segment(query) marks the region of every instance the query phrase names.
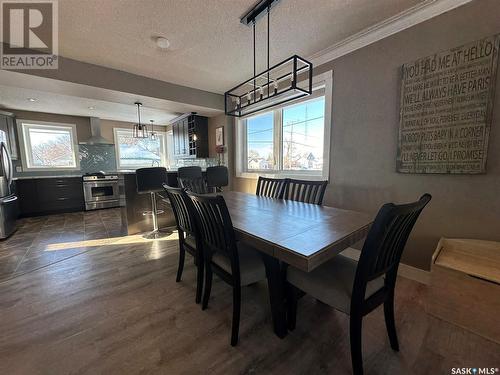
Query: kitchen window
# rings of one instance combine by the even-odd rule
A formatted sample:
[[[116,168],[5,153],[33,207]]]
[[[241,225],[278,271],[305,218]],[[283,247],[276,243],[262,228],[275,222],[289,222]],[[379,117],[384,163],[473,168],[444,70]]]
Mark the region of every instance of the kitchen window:
[[[22,148],[21,157],[24,170],[30,171],[71,170],[79,170],[79,162],[77,154],[77,146],[76,125],[70,124],[49,123],[36,121],[18,120],[18,134],[19,134]]]
[[[165,134],[157,132],[157,139],[153,140],[150,138],[134,138],[132,129],[119,129],[115,128],[114,132],[116,152],[118,165],[118,169],[135,169],[143,167],[160,166],[166,166],[166,161]]]
[[[288,177],[316,179],[328,179],[329,171],[330,129],[331,105],[331,73],[317,77],[312,95],[306,98],[281,107],[242,119],[237,122],[237,177],[255,178],[259,175],[269,175],[279,177]]]

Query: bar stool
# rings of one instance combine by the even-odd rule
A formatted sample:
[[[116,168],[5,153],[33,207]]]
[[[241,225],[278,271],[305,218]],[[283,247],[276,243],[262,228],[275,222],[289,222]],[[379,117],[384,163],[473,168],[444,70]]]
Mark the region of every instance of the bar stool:
[[[173,233],[170,231],[160,230],[158,227],[158,215],[164,212],[157,209],[156,197],[156,193],[163,191],[163,185],[167,180],[167,173],[165,167],[152,167],[150,168],[140,168],[136,170],[136,174],[137,190],[138,194],[150,194],[151,200],[152,211],[143,213],[143,215],[151,214],[153,219],[153,231],[147,234],[143,235],[143,238],[150,239],[162,238]]]
[[[178,168],[178,178],[183,179],[191,179],[202,178],[202,171],[201,167],[197,166],[190,166],[186,167],[182,167]]]
[[[208,188],[213,188],[217,192],[221,192],[223,187],[228,186],[228,168],[225,166],[213,166],[211,167],[207,167],[206,172],[206,179]]]

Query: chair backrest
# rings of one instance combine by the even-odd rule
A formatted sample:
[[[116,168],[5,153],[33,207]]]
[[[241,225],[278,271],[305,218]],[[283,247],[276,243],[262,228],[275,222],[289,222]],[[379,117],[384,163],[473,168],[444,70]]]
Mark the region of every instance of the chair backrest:
[[[205,180],[203,177],[195,178],[182,178],[178,178],[179,187],[186,189],[188,191],[200,194],[205,194],[209,193],[207,185]]]
[[[228,185],[228,168],[225,166],[213,166],[211,167],[207,167],[206,172],[206,179],[208,187],[219,188]]]
[[[148,168],[140,168],[136,170],[136,174],[137,192],[141,194],[153,192],[162,191],[163,189],[163,184],[167,182],[167,175],[166,168],[162,167],[152,167]]]
[[[177,225],[178,230],[188,234],[196,236],[198,235],[196,223],[196,213],[192,202],[184,190],[185,189],[172,187],[165,184],[163,186],[170,201]]]
[[[178,178],[202,178],[202,171],[201,167],[197,166],[189,166],[187,167],[180,167],[177,172],[178,174]]]
[[[424,194],[419,200],[413,203],[398,205],[392,203],[384,204],[380,209],[369,232],[364,244],[359,260],[354,283],[354,293],[358,290],[358,297],[364,296],[364,291],[368,282],[382,275],[386,274],[386,284],[393,288],[396,279],[397,271],[403,250],[414,225],[424,207],[425,207],[432,198],[430,194]]]
[[[239,277],[239,262],[234,230],[230,215],[223,197],[219,195],[201,195],[189,192],[187,194],[191,199],[197,214],[196,217],[202,241],[204,254],[209,257],[217,251],[228,257],[231,261],[233,277]]]
[[[305,180],[287,179],[287,182],[285,186],[284,199],[320,205],[322,205],[322,203],[328,181],[311,181]]]
[[[259,176],[256,191],[256,195],[279,199],[282,199],[284,192],[286,183],[286,179],[276,179]]]

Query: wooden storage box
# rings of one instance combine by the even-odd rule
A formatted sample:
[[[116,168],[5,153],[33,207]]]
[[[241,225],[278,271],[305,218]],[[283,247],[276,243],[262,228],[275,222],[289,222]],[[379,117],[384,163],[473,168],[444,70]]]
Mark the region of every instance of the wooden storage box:
[[[427,307],[429,313],[444,320],[464,328],[500,344],[500,242],[460,239],[446,239],[442,237],[432,258],[431,273],[431,284]]]

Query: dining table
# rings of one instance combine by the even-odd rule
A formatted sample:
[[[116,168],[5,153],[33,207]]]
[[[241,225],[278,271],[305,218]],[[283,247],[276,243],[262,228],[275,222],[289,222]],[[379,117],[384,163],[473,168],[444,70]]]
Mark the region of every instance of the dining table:
[[[347,248],[366,237],[373,221],[373,215],[355,211],[281,199],[277,199],[234,191],[226,191],[221,193],[224,198],[230,214],[237,240],[245,242],[260,252],[266,269],[274,331],[278,337],[283,338],[287,335],[285,290],[286,280],[286,268],[290,266],[309,272],[327,262]]]

